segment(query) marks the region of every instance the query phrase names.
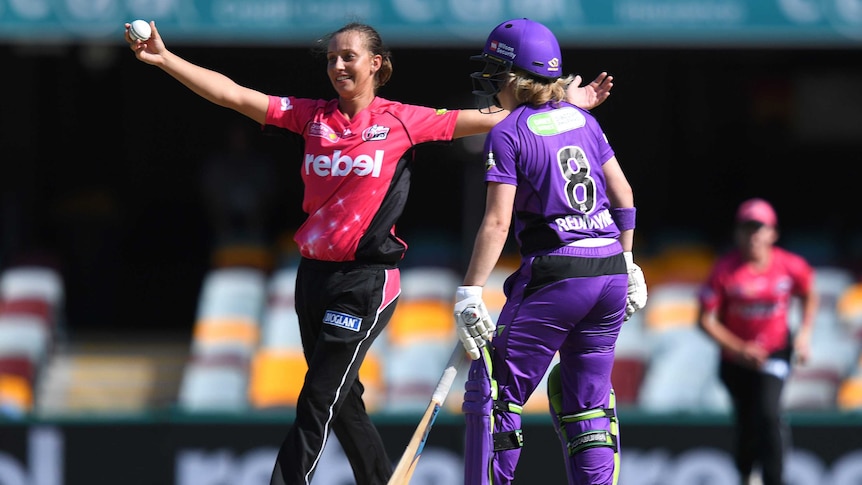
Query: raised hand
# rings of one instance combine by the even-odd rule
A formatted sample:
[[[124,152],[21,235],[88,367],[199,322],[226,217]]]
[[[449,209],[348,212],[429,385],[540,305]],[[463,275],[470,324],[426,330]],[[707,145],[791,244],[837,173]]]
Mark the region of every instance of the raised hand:
[[[601,72],[594,80],[585,86],[580,86],[583,81],[581,76],[577,74],[567,89],[567,99],[570,103],[587,110],[592,109],[600,105],[610,96],[610,92],[613,86],[613,77],[606,72]]]

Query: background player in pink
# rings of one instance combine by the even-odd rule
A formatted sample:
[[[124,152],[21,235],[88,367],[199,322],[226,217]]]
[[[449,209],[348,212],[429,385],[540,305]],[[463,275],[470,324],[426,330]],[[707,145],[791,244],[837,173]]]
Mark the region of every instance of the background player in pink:
[[[498,105],[511,113],[491,130],[485,142],[487,195],[486,208],[463,284],[456,291],[454,310],[462,343],[473,359],[465,387],[463,410],[466,422],[465,485],[503,485],[512,483],[522,447],[530,441],[521,432],[521,410],[545,375],[557,351],[561,362],[550,371],[548,382],[551,415],[560,439],[569,483],[580,485],[616,485],[619,471],[619,437],[611,375],[617,337],[625,319],[646,304],[647,293],[643,275],[632,256],[635,215],[633,191],[599,124],[590,113],[564,101],[567,79],[562,75],[561,52],[556,38],[544,25],[524,18],[503,22],[492,31],[478,60],[484,63],[484,70],[473,74],[475,93],[482,108],[492,110]],[[482,299],[482,289],[501,255],[512,225],[521,256],[521,266],[503,283],[506,300],[495,329]]]
[[[308,216],[295,235],[301,256],[296,283],[296,307],[308,369],[296,408],[296,418],[280,448],[270,484],[309,484],[331,431],[336,434],[352,466],[358,485],[385,484],[392,473],[392,463],[362,401],[363,387],[357,376],[366,352],[392,316],[400,290],[399,264],[408,246],[395,234],[395,224],[404,208],[410,181],[410,160],[405,156],[414,145],[429,142],[442,142],[489,131],[506,113],[487,114],[475,109],[453,111],[398,103],[377,96],[377,90],[387,83],[392,73],[391,57],[377,32],[367,24],[351,23],[322,39],[318,46],[325,52],[327,75],[338,97],[328,100],[270,95],[239,85],[226,76],[190,63],[166,49],[155,23],[151,21],[152,35],[147,41],[133,41],[126,26],[125,38],[139,60],[159,67],[195,93],[216,104],[234,110],[263,125],[285,129],[303,137],[305,154],[297,166],[305,187],[302,208]],[[576,77],[567,92],[573,102],[590,109],[608,97],[612,78],[603,73],[582,89]]]
[[[808,359],[810,337],[818,299],[813,287],[814,271],[802,257],[774,245],[778,238],[777,217],[773,207],[763,199],[755,198],[744,201],[737,210],[734,232],[735,248],[717,261],[700,295],[699,325],[721,347],[720,377],[732,398],[735,415],[735,460],[742,484],[747,484],[755,466],[760,465],[763,485],[783,485],[783,456],[789,436],[781,416],[780,400],[784,383],[790,372],[793,361],[804,363]],[[802,304],[800,330],[793,337],[788,322],[788,311],[793,297],[798,297]]]

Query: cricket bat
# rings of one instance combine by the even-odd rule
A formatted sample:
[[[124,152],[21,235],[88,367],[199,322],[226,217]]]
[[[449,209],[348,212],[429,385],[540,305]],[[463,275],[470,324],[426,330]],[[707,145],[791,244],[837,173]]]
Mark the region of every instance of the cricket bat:
[[[458,370],[465,356],[465,351],[459,341],[452,353],[422,418],[412,436],[387,485],[408,485],[423,450],[429,434],[437,415],[447,396]]]

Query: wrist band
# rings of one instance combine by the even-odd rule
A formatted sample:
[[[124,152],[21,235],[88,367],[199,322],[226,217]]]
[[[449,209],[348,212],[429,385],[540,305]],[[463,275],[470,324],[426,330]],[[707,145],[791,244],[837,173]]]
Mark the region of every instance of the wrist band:
[[[610,208],[611,216],[620,231],[630,230],[635,228],[636,212],[636,207],[630,207],[628,208]]]

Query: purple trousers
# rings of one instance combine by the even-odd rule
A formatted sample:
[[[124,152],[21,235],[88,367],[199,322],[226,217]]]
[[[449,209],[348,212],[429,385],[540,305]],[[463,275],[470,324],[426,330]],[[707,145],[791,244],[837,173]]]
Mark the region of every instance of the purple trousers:
[[[611,376],[616,341],[623,322],[627,291],[626,267],[618,244],[597,248],[563,248],[547,255],[524,258],[519,269],[505,281],[504,290],[507,300],[498,319],[498,330],[486,357],[472,362],[465,388],[464,410],[466,422],[465,485],[505,485],[513,481],[520,454],[520,447],[495,452],[493,434],[504,437],[521,428],[521,415],[507,410],[524,405],[545,376],[554,357],[559,351],[562,398],[560,412],[564,415],[611,407]],[[614,485],[617,472],[613,447],[592,447],[570,455],[566,443],[562,443],[569,483],[575,485]],[[610,418],[603,417],[565,424],[565,435],[570,439],[584,432],[610,429]],[[491,377],[496,383],[496,403],[491,391]],[[530,441],[527,435],[523,442],[527,447]]]

